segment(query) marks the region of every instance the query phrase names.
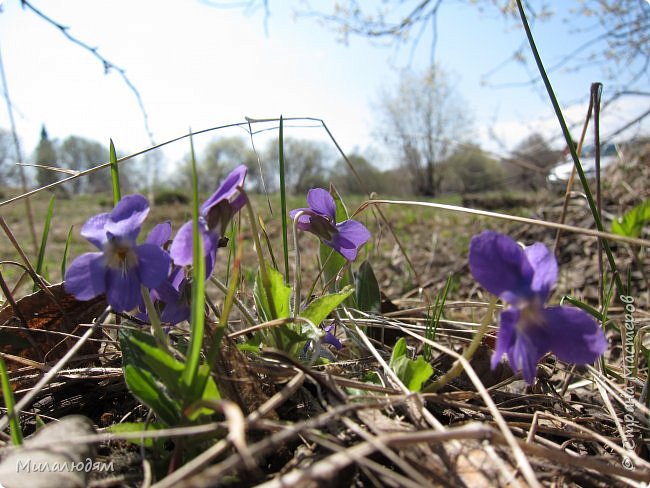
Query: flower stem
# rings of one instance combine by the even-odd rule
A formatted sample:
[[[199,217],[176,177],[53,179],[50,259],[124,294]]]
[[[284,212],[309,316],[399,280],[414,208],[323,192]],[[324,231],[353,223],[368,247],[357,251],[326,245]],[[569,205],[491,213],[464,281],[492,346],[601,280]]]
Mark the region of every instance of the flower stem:
[[[144,301],[147,314],[151,323],[152,334],[159,344],[164,350],[168,351],[168,343],[166,335],[163,329],[156,309],[152,301],[148,290],[145,286],[141,285],[141,291]]]
[[[245,200],[253,238],[255,249],[257,253],[260,269],[259,271],[264,291],[271,315],[273,319],[278,318],[273,299],[271,286],[266,267],[266,263],[263,255],[256,222],[255,214],[250,200],[246,194],[244,189],[240,187],[239,190],[246,196]],[[279,349],[283,350],[283,342],[281,333],[275,327],[272,330],[276,344]]]
[[[293,226],[294,247],[295,253],[294,288],[293,286],[294,298],[294,307],[292,316],[295,318],[300,314],[301,295],[301,274],[300,253],[298,241],[298,231],[297,224],[299,219],[304,213],[303,211],[299,211],[294,217],[292,222]]]
[[[469,361],[473,356],[486,333],[491,322],[498,298],[494,295],[490,302],[486,313],[468,348],[464,351],[463,358]],[[448,372],[426,387],[422,389],[422,393],[433,393],[437,391],[462,373],[463,367],[461,361],[457,360]]]
[[[565,120],[551,84],[544,67],[533,37],[521,0],[516,0],[516,2],[522,23],[537,66],[560,125],[582,186],[597,229],[599,231],[604,231],[603,224],[580,161],[567,124]],[[605,239],[601,239],[618,291],[621,293],[624,289],[609,242]]]

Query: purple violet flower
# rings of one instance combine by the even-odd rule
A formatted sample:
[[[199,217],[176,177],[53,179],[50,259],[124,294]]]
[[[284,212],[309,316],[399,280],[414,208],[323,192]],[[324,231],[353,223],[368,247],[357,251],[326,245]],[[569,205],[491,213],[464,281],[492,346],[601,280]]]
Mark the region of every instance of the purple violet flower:
[[[338,350],[342,349],[342,344],[334,334],[335,330],[334,324],[331,324],[322,328],[325,332],[323,339],[322,339],[324,343],[329,344],[333,346]]]
[[[202,235],[206,262],[206,279],[213,270],[220,241],[224,234],[227,226],[234,214],[240,210],[246,203],[246,196],[237,189],[243,186],[247,171],[245,165],[240,165],[229,174],[218,188],[201,206],[199,210],[199,230]],[[191,265],[193,260],[192,256],[193,244],[193,224],[190,219],[179,230],[171,245],[170,254],[175,264],[179,266]]]
[[[156,287],[150,290],[150,296],[152,301],[158,304],[158,309],[162,309],[160,316],[161,322],[174,325],[190,318],[190,304],[189,289],[183,268],[176,266],[172,264],[169,276],[161,283]],[[172,232],[171,222],[167,221],[155,226],[148,235],[145,242],[153,244],[166,249]],[[139,306],[140,313],[136,314],[136,317],[148,323],[149,319],[143,299]]]
[[[308,191],[307,202],[310,208],[300,208],[290,211],[290,216],[293,220],[300,211],[304,212],[298,217],[297,227],[302,230],[310,232],[319,237],[323,243],[337,251],[349,261],[355,261],[359,248],[368,241],[371,235],[367,228],[359,222],[351,219],[336,223],[336,205],[333,198],[327,190],[320,188],[314,188]]]
[[[579,364],[593,363],[607,348],[607,341],[603,332],[592,317],[581,309],[564,306],[544,306],[557,279],[558,267],[555,257],[545,245],[539,242],[523,249],[510,237],[491,231],[485,231],[471,239],[469,251],[469,267],[474,278],[491,293],[498,296],[511,306],[500,313],[500,326],[491,365],[495,368],[505,353],[513,370],[521,372],[528,385],[534,382],[537,362],[550,350],[559,360]]]
[[[140,231],[141,226],[149,211],[149,204],[143,195],[130,195],[122,198],[110,213],[102,213],[88,219],[81,229],[81,235],[102,251],[85,253],[75,259],[66,271],[65,278],[65,289],[79,300],[89,300],[105,292],[108,302],[116,312],[130,311],[136,308],[141,301],[141,284],[152,289],[167,279],[171,260],[168,254],[156,244],[148,242],[138,245],[136,239]]]

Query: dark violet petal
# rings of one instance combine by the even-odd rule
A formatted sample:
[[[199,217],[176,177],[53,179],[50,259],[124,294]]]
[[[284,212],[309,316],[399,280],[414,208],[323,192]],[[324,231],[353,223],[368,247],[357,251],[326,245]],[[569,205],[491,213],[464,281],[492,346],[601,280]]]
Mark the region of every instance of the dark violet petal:
[[[179,323],[183,321],[189,320],[190,316],[190,307],[179,300],[175,301],[166,302],[163,310],[160,317],[162,322],[174,325]]]
[[[207,232],[204,236],[205,267],[205,279],[207,280],[211,275],[213,270],[216,263],[216,257],[218,249],[219,237],[217,234],[211,233],[207,234]]]
[[[148,202],[144,196],[137,194],[124,196],[118,203],[110,214],[110,217],[106,223],[106,230],[115,236],[127,236],[134,240],[138,235],[141,226],[149,212],[149,206]]]
[[[246,204],[247,198],[245,194],[241,193],[240,192],[231,202],[231,208],[233,213],[235,213],[242,209]]]
[[[500,325],[497,337],[497,343],[495,352],[492,358],[492,368],[496,367],[502,355],[506,353],[512,369],[516,372],[521,371],[523,378],[531,385],[534,381],[537,363],[548,350],[548,341],[543,325],[537,324],[529,325],[517,323],[521,320],[521,312],[514,308],[508,308],[500,314]]]
[[[358,249],[367,242],[371,235],[364,225],[354,220],[348,220],[336,225],[337,233],[333,235],[331,241],[324,241],[331,247],[337,251],[349,261],[353,261],[357,258]]]
[[[309,222],[310,215],[312,211],[311,210],[310,208],[298,208],[290,211],[289,215],[292,220],[295,219],[295,218],[299,211],[300,213],[302,210],[303,214],[301,214],[299,218],[299,222]]]
[[[192,264],[193,244],[192,234],[193,225],[192,221],[188,221],[179,229],[170,247],[170,254],[175,264],[179,266],[186,266]]]
[[[544,311],[545,325],[549,338],[550,350],[560,360],[581,365],[592,363],[606,351],[608,345],[606,337],[594,318],[580,309],[564,306],[548,307]]]
[[[109,218],[109,213],[101,213],[90,218],[85,222],[81,229],[81,235],[98,248],[103,249],[104,244],[108,241],[105,225]]]
[[[322,340],[324,343],[329,344],[333,346],[338,350],[342,349],[342,344],[335,336],[331,331],[335,328],[331,325],[324,328],[325,334]]]
[[[170,324],[176,324],[185,320],[189,319],[190,311],[188,304],[184,302],[182,297],[178,290],[174,287],[170,281],[164,281],[157,289],[160,297],[160,301],[164,303],[164,307],[160,317],[162,322]]]
[[[519,319],[520,312],[516,309],[511,308],[501,312],[500,317],[495,350],[491,360],[491,365],[492,369],[496,368],[504,354],[508,354],[508,353],[514,345],[515,337],[516,324]]]
[[[201,214],[206,214],[209,209],[220,201],[225,199],[229,200],[238,193],[237,186],[243,186],[247,171],[246,166],[242,165],[239,165],[230,173],[226,177],[217,189],[203,204],[200,208]]]
[[[533,276],[531,284],[531,288],[533,292],[541,297],[543,301],[547,300],[550,294],[551,289],[557,280],[558,269],[557,260],[551,251],[543,244],[539,242],[525,248],[524,252],[529,262],[533,269]]]
[[[339,236],[341,236],[353,243],[357,247],[359,247],[366,243],[370,238],[371,234],[367,228],[360,222],[353,220],[347,220],[336,225]]]
[[[106,288],[106,270],[103,253],[97,252],[85,253],[77,257],[66,270],[64,282],[64,289],[69,293],[79,300],[84,301],[89,300],[105,292]]]
[[[128,312],[133,310],[141,304],[141,283],[137,271],[135,267],[123,274],[122,270],[118,269],[108,269],[107,274],[107,300],[116,312]]]
[[[182,267],[172,266],[172,270],[171,270],[169,278],[169,282],[175,290],[179,290],[181,283],[185,277],[184,271]]]
[[[298,218],[297,225],[296,223],[297,228],[303,230],[303,231],[314,232],[311,222],[312,217],[317,218],[319,216],[314,216],[312,210],[308,208],[299,208],[290,211],[289,215],[292,220],[294,220],[300,211],[304,212]]]
[[[155,244],[146,243],[136,246],[135,251],[138,257],[137,274],[141,283],[148,288],[155,288],[166,280],[168,276],[171,263],[171,259],[168,253]]]
[[[193,257],[192,220],[182,226],[177,233],[170,247],[170,255],[174,262],[178,266],[186,266],[191,265],[193,261]],[[211,274],[215,264],[218,245],[220,239],[217,233],[205,231],[202,227],[200,231],[203,237],[203,242],[206,270],[206,278]]]
[[[164,222],[156,225],[150,232],[147,237],[145,241],[147,243],[154,244],[160,247],[162,247],[167,243],[171,236],[172,230],[171,223],[169,220]]]
[[[547,350],[547,344],[539,341],[540,337],[519,332],[516,335],[514,343],[508,355],[511,366],[514,371],[521,371],[524,380],[529,384],[533,384],[536,374],[536,368],[539,361],[543,356]]]
[[[314,188],[308,191],[307,201],[310,208],[317,213],[330,218],[334,223],[336,219],[336,205],[333,198],[329,192],[321,188]]]
[[[517,303],[518,300],[528,298],[532,295],[531,285],[533,270],[522,248],[511,238],[493,231],[485,231],[473,237],[469,247],[469,265],[471,273],[480,284],[491,293],[510,303]]]

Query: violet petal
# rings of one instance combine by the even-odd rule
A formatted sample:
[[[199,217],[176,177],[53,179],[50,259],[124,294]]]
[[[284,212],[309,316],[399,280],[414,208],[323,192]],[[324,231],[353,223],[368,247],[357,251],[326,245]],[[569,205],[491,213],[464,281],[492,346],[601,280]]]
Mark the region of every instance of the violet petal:
[[[210,208],[223,199],[229,199],[239,191],[237,187],[243,185],[246,175],[247,169],[245,165],[239,165],[230,173],[226,177],[216,191],[204,202],[200,208],[200,213],[205,214]]]
[[[337,232],[331,239],[330,245],[347,259],[352,262],[356,259],[359,248],[368,241],[371,235],[365,226],[359,222],[352,220],[348,220],[336,225]]]
[[[81,235],[94,245],[101,250],[108,239],[105,225],[109,218],[109,213],[101,213],[90,218],[85,222],[81,229]]]
[[[510,303],[515,303],[519,300],[529,298],[533,292],[530,287],[533,276],[533,269],[528,261],[522,248],[512,239],[504,235],[491,231],[485,231],[471,239],[469,250],[469,265],[471,273],[480,284],[491,293]]]
[[[497,334],[495,351],[494,352],[491,359],[491,368],[494,370],[501,360],[504,354],[507,354],[514,344],[516,323],[519,318],[519,311],[515,309],[509,309],[501,312],[499,322],[499,326]]]
[[[136,267],[127,270],[125,274],[121,269],[107,269],[107,302],[118,312],[127,312],[136,308],[141,302],[141,286]]]
[[[171,262],[170,256],[158,246],[154,244],[145,243],[136,247],[135,251],[138,257],[137,273],[141,283],[148,288],[154,288],[164,282],[168,276]]]
[[[92,252],[82,254],[75,259],[66,270],[64,282],[64,287],[67,292],[73,295],[79,300],[84,301],[89,300],[105,292],[106,290],[106,268],[104,264],[104,255],[100,252]]]
[[[520,311],[511,307],[501,313],[499,335],[503,331],[505,332],[502,343],[497,345],[497,351],[501,346],[501,350],[505,349],[512,369],[516,372],[521,371],[524,380],[531,385],[534,381],[537,364],[544,354],[549,351],[548,337],[542,324],[517,324],[521,319]],[[499,336],[496,341],[499,343]]]
[[[116,236],[126,236],[135,239],[139,233],[141,226],[149,212],[149,205],[145,197],[141,195],[136,194],[126,196],[121,199],[110,214],[110,217],[106,223],[105,227],[107,231]]]
[[[525,248],[524,252],[529,262],[533,269],[533,276],[531,284],[532,291],[540,296],[545,301],[549,298],[551,289],[557,280],[558,269],[557,260],[551,251],[543,244],[539,242]]]
[[[181,227],[177,232],[175,237],[170,247],[170,254],[175,264],[179,266],[186,266],[192,264],[193,244],[193,240],[192,236],[193,232],[193,221],[189,221],[184,224]]]
[[[328,217],[334,222],[336,219],[336,205],[334,200],[330,193],[324,189],[320,188],[312,188],[307,195],[307,201],[310,208],[321,215]]]
[[[576,308],[564,306],[557,306],[544,309],[545,325],[549,338],[550,350],[560,360],[581,365],[593,363],[598,357],[606,351],[608,344],[605,336],[602,330],[591,316],[582,310]]]
[[[172,231],[172,227],[170,221],[166,221],[158,224],[150,231],[145,241],[147,243],[154,244],[162,248],[169,240],[171,236]]]

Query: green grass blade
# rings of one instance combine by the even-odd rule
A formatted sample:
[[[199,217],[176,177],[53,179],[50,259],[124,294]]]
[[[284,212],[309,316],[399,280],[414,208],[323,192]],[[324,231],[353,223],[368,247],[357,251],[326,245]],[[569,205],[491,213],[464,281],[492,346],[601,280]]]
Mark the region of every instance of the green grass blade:
[[[563,134],[572,157],[591,212],[598,230],[602,232],[604,229],[600,216],[586,178],[585,174],[581,165],[567,125],[538,51],[523,8],[521,0],[517,0],[517,5],[524,29],[540,74],[561,127]],[[601,242],[605,251],[616,285],[619,292],[624,289],[609,243],[604,238]]]
[[[40,276],[42,274],[45,257],[45,252],[50,228],[51,220],[53,212],[54,204],[54,196],[51,196],[49,204],[47,214],[45,219],[43,231],[36,265],[35,269],[36,273]],[[34,285],[34,291],[36,291],[38,287]]]
[[[192,201],[193,235],[192,299],[191,308],[191,324],[190,341],[185,368],[183,372],[182,380],[187,387],[191,388],[197,376],[200,360],[204,330],[205,308],[205,261],[202,236],[199,231],[199,198],[196,162],[193,141],[190,136],[192,175]]]
[[[70,245],[72,237],[72,232],[75,226],[71,226],[67,235],[64,248],[61,266],[61,274],[62,280],[65,275],[67,264],[67,259]]]
[[[113,194],[114,205],[117,205],[121,198],[121,194],[119,178],[119,173],[116,154],[115,148],[112,139],[110,139],[109,151],[109,155],[111,174]]]
[[[18,420],[17,413],[15,410],[15,401],[8,374],[4,360],[0,356],[0,378],[5,406],[9,420],[10,432],[13,445],[21,445],[23,441],[22,432]]]
[[[279,128],[279,163],[280,185],[281,213],[283,248],[285,272],[285,283],[289,283],[289,265],[288,242],[287,206],[286,199],[285,171],[284,158],[283,125],[283,117],[280,115]]]

